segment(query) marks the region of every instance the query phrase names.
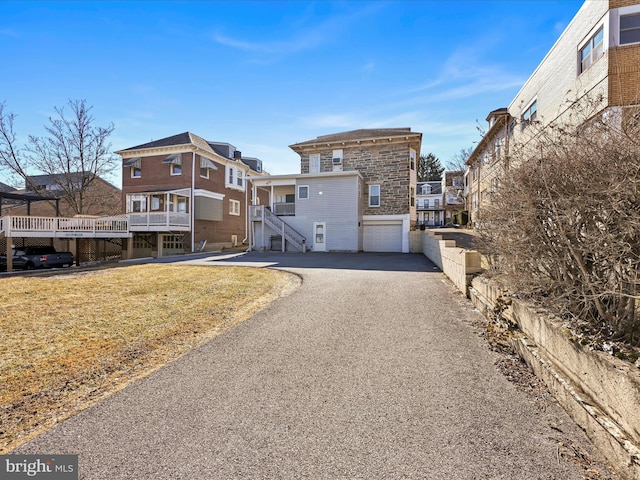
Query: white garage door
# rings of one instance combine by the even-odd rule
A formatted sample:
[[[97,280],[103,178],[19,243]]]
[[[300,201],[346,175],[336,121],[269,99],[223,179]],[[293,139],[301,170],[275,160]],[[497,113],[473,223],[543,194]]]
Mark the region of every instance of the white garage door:
[[[366,252],[402,252],[402,222],[398,223],[392,223],[364,225],[363,238],[363,250]]]

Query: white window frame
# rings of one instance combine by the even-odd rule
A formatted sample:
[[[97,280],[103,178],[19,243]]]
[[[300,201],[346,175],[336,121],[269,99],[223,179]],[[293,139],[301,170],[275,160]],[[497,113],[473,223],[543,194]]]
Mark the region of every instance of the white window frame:
[[[373,185],[369,185],[369,191],[368,206],[371,207],[376,208],[380,207],[381,203],[381,188],[380,184],[371,184]],[[375,199],[373,198],[377,198],[377,205],[376,203],[372,203],[372,199]],[[374,196],[373,192],[376,188],[378,193]]]
[[[309,173],[319,173],[320,171],[320,154],[310,154],[309,157]]]
[[[226,165],[225,168],[225,187],[231,189],[242,191],[245,192],[245,187],[244,170],[236,166]]]
[[[308,199],[309,197],[310,190],[309,189],[309,185],[298,185],[297,188],[297,198],[302,200],[303,199]],[[301,191],[304,189],[306,189],[306,194],[305,196],[301,195]]]
[[[182,175],[182,165],[178,164],[171,164],[170,175],[173,176],[178,176]]]
[[[240,201],[232,199],[230,199],[229,202],[229,214],[232,215],[236,216],[240,216]]]
[[[209,170],[211,170],[207,167],[200,167],[200,177],[202,178],[209,179]],[[204,176],[203,174],[203,170],[206,174]]]
[[[580,74],[584,72],[601,57],[604,55],[604,27],[603,25],[598,28],[594,34],[590,36],[589,40],[580,48],[578,53],[579,73]],[[598,36],[600,37],[598,42],[595,43]],[[588,53],[584,53],[588,51]]]
[[[131,179],[132,178],[141,178],[142,174],[141,167],[134,167],[136,166],[130,168]]]
[[[532,100],[524,110],[521,116],[522,126],[523,128],[527,126],[536,121],[537,117],[537,97]]]

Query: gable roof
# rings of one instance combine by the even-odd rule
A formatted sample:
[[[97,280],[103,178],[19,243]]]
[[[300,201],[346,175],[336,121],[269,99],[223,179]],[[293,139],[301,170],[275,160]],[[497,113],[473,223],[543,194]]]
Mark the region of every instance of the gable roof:
[[[294,151],[298,147],[313,146],[321,144],[328,144],[342,142],[347,142],[362,141],[384,139],[393,139],[404,138],[421,139],[422,134],[418,132],[412,132],[410,128],[407,127],[403,128],[364,129],[354,130],[340,133],[318,136],[316,139],[299,142],[290,146]]]

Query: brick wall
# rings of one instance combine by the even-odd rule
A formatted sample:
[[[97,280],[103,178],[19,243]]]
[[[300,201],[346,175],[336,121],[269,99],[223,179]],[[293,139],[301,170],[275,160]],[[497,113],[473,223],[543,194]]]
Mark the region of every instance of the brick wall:
[[[609,79],[608,83],[609,93],[609,105],[616,106],[634,104],[640,104],[640,45],[621,46],[609,51]]]

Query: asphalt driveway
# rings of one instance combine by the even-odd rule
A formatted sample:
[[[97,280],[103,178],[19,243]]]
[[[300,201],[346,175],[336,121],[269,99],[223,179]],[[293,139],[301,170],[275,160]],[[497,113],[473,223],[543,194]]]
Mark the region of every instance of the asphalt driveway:
[[[571,431],[571,441],[582,442],[567,416],[552,402],[542,408],[507,379],[495,366],[497,354],[489,351],[471,324],[477,312],[424,256],[408,254],[250,254],[192,258],[187,262],[214,265],[235,264],[284,268],[302,276],[302,286],[250,319],[179,360],[70,419],[18,449],[14,453],[79,454],[81,478],[88,479],[470,479],[583,479],[584,467],[564,460],[558,455],[560,444]]]

